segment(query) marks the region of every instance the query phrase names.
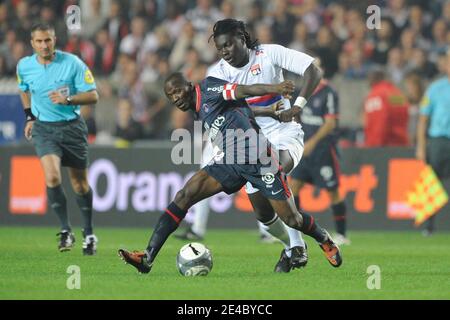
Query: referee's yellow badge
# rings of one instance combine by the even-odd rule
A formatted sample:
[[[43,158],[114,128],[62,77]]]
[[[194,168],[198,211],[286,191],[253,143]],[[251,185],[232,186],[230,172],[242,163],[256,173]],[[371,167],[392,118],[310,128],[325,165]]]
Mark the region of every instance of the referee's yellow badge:
[[[93,84],[94,82],[95,81],[93,76],[90,70],[88,68],[85,72],[85,74],[84,79],[87,84]]]

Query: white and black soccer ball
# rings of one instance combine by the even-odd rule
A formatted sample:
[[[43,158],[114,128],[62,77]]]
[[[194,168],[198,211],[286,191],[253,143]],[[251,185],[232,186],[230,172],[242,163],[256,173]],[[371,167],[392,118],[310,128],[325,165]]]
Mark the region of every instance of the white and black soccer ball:
[[[185,276],[206,276],[211,270],[213,266],[213,262],[211,252],[206,246],[200,243],[194,243],[189,243],[183,246],[178,253],[177,258],[177,267],[180,273]]]

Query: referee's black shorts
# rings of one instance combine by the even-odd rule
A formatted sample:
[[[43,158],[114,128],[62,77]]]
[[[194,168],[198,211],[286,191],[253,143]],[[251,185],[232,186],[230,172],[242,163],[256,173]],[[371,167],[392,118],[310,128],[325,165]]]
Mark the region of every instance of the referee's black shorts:
[[[427,160],[428,164],[432,167],[436,174],[440,179],[446,178],[450,178],[450,138],[442,137],[433,138],[429,136],[427,144]]]
[[[78,118],[70,121],[54,122],[45,122],[37,120],[34,122],[32,132],[32,141],[35,147],[36,152],[39,158],[50,154],[54,154],[61,158],[61,162],[62,166],[70,167],[78,169],[86,169],[89,163],[88,156],[88,139],[87,141],[88,132],[87,125],[83,119]]]

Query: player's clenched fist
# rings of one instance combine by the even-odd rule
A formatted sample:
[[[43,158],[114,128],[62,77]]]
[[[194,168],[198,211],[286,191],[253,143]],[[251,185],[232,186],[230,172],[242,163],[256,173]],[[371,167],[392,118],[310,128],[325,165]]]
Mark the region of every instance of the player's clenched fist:
[[[290,80],[286,80],[276,85],[275,85],[277,93],[281,94],[284,98],[289,99],[293,98],[292,97],[293,91],[294,93],[295,87],[294,82]]]

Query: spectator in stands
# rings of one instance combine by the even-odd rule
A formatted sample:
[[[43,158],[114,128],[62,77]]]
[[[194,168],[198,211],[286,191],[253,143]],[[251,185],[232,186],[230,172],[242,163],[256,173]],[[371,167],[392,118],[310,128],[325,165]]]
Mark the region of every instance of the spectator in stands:
[[[417,47],[416,40],[416,33],[411,29],[406,29],[402,31],[400,39],[400,47],[402,51],[403,59],[406,61],[410,61],[412,58],[415,47]]]
[[[33,21],[32,17],[31,17],[29,5],[27,1],[20,1],[16,3],[15,11],[16,15],[16,19],[14,21],[14,30],[16,31],[18,39],[23,41],[27,41],[29,36],[29,32],[31,28]]]
[[[326,26],[322,26],[319,30],[317,34],[316,40],[316,44],[313,50],[321,59],[321,64],[326,74],[325,73],[324,78],[331,79],[338,70],[338,55],[339,57],[340,46],[337,40],[333,34],[330,28]]]
[[[257,25],[255,30],[256,34],[256,38],[261,42],[259,43],[268,43],[266,44],[274,43],[272,32],[272,30],[269,24],[263,23],[261,23]]]
[[[197,0],[195,8],[188,11],[185,16],[187,20],[191,22],[196,32],[206,34],[211,26],[217,21],[223,19],[223,15],[218,9],[218,8],[214,6],[211,0]]]
[[[131,56],[136,59],[144,40],[146,31],[146,21],[144,17],[140,16],[135,16],[131,21],[131,33],[123,38],[120,44],[120,52]]]
[[[115,136],[128,142],[132,142],[136,140],[144,138],[143,128],[141,124],[133,119],[132,115],[133,111],[133,107],[131,101],[127,99],[120,99],[117,106],[117,120],[116,127],[114,135]]]
[[[408,100],[409,106],[409,117],[408,134],[410,141],[412,145],[416,145],[416,141],[417,125],[419,117],[419,105],[424,92],[424,87],[423,78],[418,74],[414,72],[409,72],[406,76],[404,80],[405,94]]]
[[[81,21],[83,29],[83,36],[91,40],[95,35],[102,27],[105,23],[107,18],[106,13],[107,12],[106,8],[109,4],[109,0],[91,0],[87,1],[82,1],[81,6],[81,10],[83,13],[81,16]]]
[[[76,55],[82,59],[87,65],[91,69],[93,69],[95,61],[95,47],[92,42],[81,37],[81,32],[77,30],[72,30],[70,34],[68,41],[63,51],[69,52]]]
[[[188,52],[191,48],[195,48],[200,55],[202,59],[209,62],[213,62],[213,59],[210,54],[211,50],[208,45],[208,36],[200,35],[196,33],[194,27],[192,23],[188,21],[184,26],[181,34],[176,40],[173,48],[169,57],[169,62],[172,70],[180,70],[184,63]],[[213,57],[215,56],[215,50],[213,47]]]
[[[109,38],[113,41],[115,45],[117,50],[121,41],[128,33],[129,27],[125,19],[123,14],[121,14],[122,10],[121,4],[119,0],[115,0],[111,2],[109,14],[102,28],[107,30],[109,34]]]
[[[379,68],[373,68],[369,74],[369,82],[371,89],[364,102],[364,119],[365,147],[372,147],[397,146],[405,146],[409,145],[408,134],[409,106],[407,99],[400,89],[389,81],[385,79],[384,71]]]
[[[449,43],[447,39],[447,35],[450,31],[448,29],[450,22],[446,23],[444,19],[439,19],[434,22],[432,30],[432,41],[430,49],[430,61],[436,62],[440,54],[445,54],[448,47],[449,47]]]
[[[180,35],[186,22],[186,19],[182,13],[180,5],[176,2],[171,1],[167,3],[166,14],[166,19],[162,22],[162,26],[164,26],[167,31],[169,35],[171,40],[174,41],[179,38]]]
[[[386,64],[388,59],[388,52],[393,46],[395,42],[394,32],[394,26],[391,20],[386,19],[382,19],[380,28],[376,30],[376,36],[374,42],[374,51],[371,59],[374,63],[379,64]]]
[[[347,64],[347,68],[343,70],[344,72],[344,77],[351,79],[362,79],[367,77],[369,71],[370,65],[369,61],[364,59],[364,55],[360,47],[355,47],[350,54],[342,53],[341,52],[341,56],[348,56]]]
[[[428,60],[427,54],[425,50],[420,48],[414,48],[412,58],[409,62],[408,66],[410,70],[414,70],[416,72],[425,79],[429,79],[433,78],[436,74],[437,70],[434,64],[429,61]]]
[[[133,61],[126,64],[125,68],[125,72],[122,76],[122,83],[119,87],[119,97],[121,98],[130,100],[133,107],[132,114],[134,119],[143,125],[145,129],[149,130],[149,106],[148,97],[143,83],[140,78],[140,71],[137,63]]]
[[[291,14],[287,11],[288,5],[287,0],[276,0],[272,14],[272,18],[273,20],[271,26],[271,32],[274,38],[277,39],[277,43],[281,45],[286,46],[292,41],[293,37],[293,30],[292,26],[294,26],[296,22],[296,18]],[[261,43],[266,43],[265,41]]]
[[[382,11],[382,16],[390,18],[393,22],[396,28],[396,33],[404,29],[408,21],[408,9],[406,6],[406,0],[391,0],[387,2],[387,6]]]
[[[293,36],[293,41],[287,46],[290,48],[298,51],[305,52],[309,43],[308,40],[308,33],[307,26],[302,22],[297,22],[295,26]]]
[[[107,75],[111,73],[113,69],[115,62],[115,47],[113,41],[110,40],[108,31],[106,29],[102,29],[97,32],[95,40],[95,49],[94,70],[95,74],[100,75]]]
[[[403,81],[404,77],[407,72],[407,65],[404,59],[402,51],[399,47],[393,47],[388,53],[387,69],[388,78],[392,80],[394,84],[399,85]]]

